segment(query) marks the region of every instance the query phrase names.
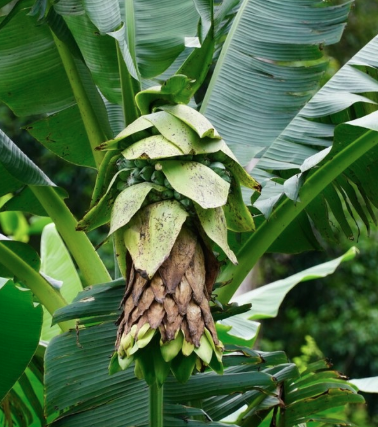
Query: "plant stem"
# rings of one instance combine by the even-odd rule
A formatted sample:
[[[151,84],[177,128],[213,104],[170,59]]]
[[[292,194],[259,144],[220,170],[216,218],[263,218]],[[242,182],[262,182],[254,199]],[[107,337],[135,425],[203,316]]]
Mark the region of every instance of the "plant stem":
[[[127,68],[125,63],[121,52],[118,43],[116,42],[117,55],[120,80],[122,96],[122,101],[123,113],[126,127],[140,116],[136,105],[135,98],[135,87],[136,82],[130,74]]]
[[[0,242],[0,258],[2,262],[17,278],[19,280],[32,291],[49,312],[51,315],[59,308],[65,307],[67,304],[61,294],[56,290],[35,270],[14,252],[5,245],[4,243]],[[75,321],[66,321],[68,322],[58,323],[63,332],[67,331],[71,328],[75,328]]]
[[[341,174],[345,170],[359,158],[371,149],[378,144],[378,136],[377,132],[369,130],[337,154],[325,164],[317,169],[307,180],[302,187],[300,191],[300,202],[295,203],[291,200],[287,198],[277,207],[269,219],[264,221],[263,223],[237,253],[238,265],[228,264],[219,277],[219,281],[228,285],[222,287],[217,291],[218,295],[218,300],[222,303],[227,303],[233,295],[246,276],[263,254],[268,250],[271,245],[284,230],[322,190]]]
[[[65,204],[55,191],[53,187],[45,186],[29,186],[32,191],[56,225],[57,229],[61,235],[72,255],[79,267],[87,285],[91,285],[108,282],[112,280],[108,272],[90,241],[84,232],[76,231],[77,221]]]
[[[73,91],[74,96],[78,106],[83,122],[92,150],[93,156],[98,169],[103,159],[103,152],[94,149],[107,139],[103,132],[90,102],[87,94],[83,85],[73,57],[68,46],[55,35],[53,31],[51,31],[55,43]]]
[[[111,169],[112,165],[115,167],[116,158],[117,154],[113,151],[107,151],[101,164],[98,172],[93,192],[91,201],[90,208],[97,204],[106,190],[106,186],[110,183],[111,178],[109,178],[109,169]],[[114,175],[114,169],[111,173],[111,177],[115,176]]]
[[[163,427],[163,386],[159,388],[156,383],[149,387],[149,427]]]

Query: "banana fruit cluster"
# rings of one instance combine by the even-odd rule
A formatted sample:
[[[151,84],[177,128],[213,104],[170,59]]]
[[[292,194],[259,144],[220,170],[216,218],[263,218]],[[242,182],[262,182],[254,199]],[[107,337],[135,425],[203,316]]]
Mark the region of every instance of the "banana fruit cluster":
[[[126,286],[116,345],[117,351],[111,361],[110,372],[125,369],[134,361],[136,375],[151,384],[156,382],[161,386],[170,369],[179,381],[186,381],[194,370],[209,366],[217,372],[222,372],[222,345],[218,338],[210,310],[209,301],[218,271],[218,263],[211,250],[214,244],[235,264],[237,260],[227,241],[227,229],[239,232],[252,230],[254,226],[252,217],[242,200],[240,184],[259,191],[260,185],[246,173],[210,122],[197,111],[185,105],[161,105],[151,114],[141,116],[120,133],[116,138],[101,145],[101,150],[123,150],[117,163],[118,171],[113,180],[120,192],[114,201],[110,221],[110,234],[114,234],[121,272],[127,265]]]

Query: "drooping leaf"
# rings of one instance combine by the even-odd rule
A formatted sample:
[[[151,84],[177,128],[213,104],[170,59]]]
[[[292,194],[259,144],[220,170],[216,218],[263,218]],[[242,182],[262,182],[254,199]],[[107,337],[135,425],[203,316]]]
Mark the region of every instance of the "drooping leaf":
[[[229,188],[229,184],[209,168],[197,162],[181,162],[177,160],[166,160],[160,162],[163,171],[172,187],[178,192],[198,203],[204,209],[220,207],[226,204]]]
[[[282,302],[287,293],[295,286],[299,283],[317,278],[324,277],[335,272],[341,263],[353,259],[357,253],[357,249],[353,247],[342,256],[331,261],[315,266],[282,280],[257,288],[242,295],[234,298],[234,302],[243,303],[252,302],[251,310],[238,316],[255,320],[259,319],[275,317]]]
[[[14,384],[20,377],[29,363],[38,345],[42,323],[42,307],[39,305],[35,306],[33,303],[32,294],[29,290],[17,287],[12,281],[8,281],[0,287],[0,314],[2,326],[0,333],[0,369],[1,373],[0,394],[0,400],[7,394]]]
[[[244,373],[258,371],[273,375],[276,379],[284,377],[294,379],[299,375],[296,366],[292,364],[288,365],[286,357],[283,352],[265,353],[251,350],[245,347],[232,346],[225,351],[232,351],[224,356],[224,362],[226,366],[233,366],[227,370],[231,373]],[[266,393],[253,389],[242,394],[236,394],[231,398],[229,396],[216,396],[208,398],[204,402],[203,407],[213,419],[219,419],[223,420],[230,415],[236,413],[245,413],[260,407],[271,408],[280,404],[276,392]],[[236,421],[237,417],[233,417],[232,421]],[[247,404],[248,410],[244,409]],[[231,364],[227,361],[231,359]]]
[[[282,420],[282,425],[289,427],[313,421],[327,424],[350,425],[350,423],[340,420],[332,419],[338,414],[338,410],[347,403],[362,403],[364,399],[361,395],[358,395],[355,387],[346,381],[346,377],[335,371],[331,371],[329,363],[323,360],[313,363],[311,368],[300,374],[297,370],[297,376],[289,373],[292,368],[289,364],[287,368],[275,373],[274,375],[284,379],[284,385],[280,396],[281,406],[283,401],[284,405],[283,409],[278,409],[273,416]],[[239,416],[238,421],[248,424],[260,421],[267,416],[271,407],[262,405],[254,404],[244,411]],[[263,370],[272,374],[280,368],[278,366]],[[268,424],[274,421],[271,416],[267,418]]]
[[[207,236],[220,247],[231,261],[236,264],[237,263],[237,259],[235,255],[230,248],[228,244],[227,237],[227,228],[226,219],[224,214],[222,208],[210,209],[202,209],[202,207],[198,205],[195,205],[196,212],[200,221],[202,227]]]
[[[115,0],[113,0],[104,4],[100,2],[91,2],[87,1],[83,2],[83,6],[87,14],[86,21],[91,25],[96,27],[98,32],[102,35],[108,35],[117,41],[119,51],[127,67],[128,72],[134,79],[138,79],[138,73],[135,67],[135,64],[130,52],[126,36],[126,31],[124,23],[122,21],[120,4]],[[113,44],[112,49],[115,54],[115,43],[113,40]],[[88,18],[93,22],[89,22]],[[93,44],[90,48],[93,49]],[[93,62],[93,55],[92,57],[92,64]],[[95,68],[98,67],[97,63]]]
[[[171,65],[178,55],[185,47],[185,37],[195,36],[199,17],[189,0],[180,3],[162,2],[149,3],[147,11],[145,4],[140,1],[134,2],[133,7],[128,4],[124,15],[124,8],[120,8],[117,1],[108,3],[105,8],[102,2],[85,2],[84,6],[91,20],[102,34],[107,34],[117,40],[130,73],[136,79],[139,71],[144,78],[150,78],[160,74]],[[100,63],[100,58],[95,58],[95,49],[92,48],[92,62]],[[152,9],[154,11],[153,15],[149,14]],[[133,63],[136,58],[137,64]],[[96,71],[99,75],[98,66]]]
[[[126,227],[124,236],[125,244],[133,259],[135,269],[141,272],[141,274],[151,278],[168,256],[188,214],[177,201],[171,200],[160,202],[148,206],[135,215]]]
[[[43,172],[0,130],[0,168],[3,179],[1,180],[0,189],[0,195],[3,195],[20,188],[23,184],[36,185],[54,185],[50,179]]]
[[[70,332],[54,338],[49,346],[46,359],[47,413],[51,415],[56,407],[62,411],[51,425],[55,426],[101,426],[105,421],[117,427],[128,425],[147,425],[147,411],[140,412],[141,402],[147,403],[147,390],[143,381],[136,380],[131,368],[108,377],[106,369],[115,340],[116,328],[113,323],[117,315],[118,302],[123,293],[123,279],[114,282],[89,288],[81,293],[72,305],[59,310],[56,320],[60,321],[78,317],[83,325],[88,321],[90,325],[100,322],[106,313],[111,315],[106,323]],[[264,410],[282,406],[282,396],[278,399],[277,385],[285,381],[285,389],[288,394],[287,405],[298,421],[302,419],[308,396],[318,403],[312,406],[308,419],[316,418],[319,407],[325,406],[332,407],[341,402],[362,400],[348,384],[340,380],[340,373],[325,371],[328,365],[323,361],[314,365],[300,377],[296,365],[288,364],[284,352],[267,353],[228,344],[223,360],[227,369],[222,377],[210,372],[192,376],[184,387],[170,376],[165,384],[164,424],[173,425],[174,421],[181,422],[183,414],[187,414],[189,425],[198,411],[190,408],[190,402],[203,398],[203,414],[207,420],[213,419],[214,426],[220,425],[223,418],[242,408],[247,404],[248,408],[244,413],[246,419],[255,416],[261,420]],[[178,404],[188,406],[179,412]],[[128,412],[124,411],[124,402],[128,404]],[[231,399],[228,392],[243,392],[233,394]],[[299,393],[298,388],[303,389],[303,395]],[[62,350],[66,357],[61,357]]]
[[[63,411],[52,425],[57,426],[69,425],[76,426],[102,425],[105,421],[116,427],[127,425],[139,425],[147,422],[147,389],[144,382],[135,378],[132,369],[109,376],[106,367],[110,355],[109,350],[114,344],[116,329],[112,322],[82,330],[77,335],[74,331],[54,338],[50,345],[46,356],[47,414],[53,413],[54,407]],[[271,374],[259,372],[235,373],[231,372],[223,377],[210,373],[195,376],[189,380],[188,387],[182,387],[171,377],[165,385],[166,404],[176,404],[181,401],[186,402],[200,396],[208,396],[212,400],[215,392],[220,399],[236,386],[238,390],[259,389],[261,394],[261,387],[267,390],[274,390],[275,382]],[[261,353],[261,357],[251,350],[244,349],[254,354],[254,368],[255,372],[265,365],[280,363],[282,357],[267,353]],[[242,395],[238,403],[239,407],[243,406],[247,395]],[[167,409],[165,417],[177,415],[171,409]],[[110,287],[97,295],[104,296],[106,292],[112,292]],[[130,409],[124,412],[125,401]],[[239,353],[242,360],[250,358]],[[238,347],[232,350],[233,354],[242,348]],[[66,357],[60,358],[62,348]],[[220,387],[213,388],[215,380]],[[200,377],[204,378],[203,385]],[[252,368],[252,361],[248,366]],[[213,421],[222,419],[218,417]]]
[[[287,425],[293,425],[311,420],[314,415],[329,408],[342,406],[348,403],[364,403],[364,398],[355,392],[350,391],[342,385],[338,388],[329,388],[326,393],[322,393],[317,395],[313,395],[310,397],[290,405],[286,408],[285,415]]]
[[[274,390],[275,386],[275,379],[270,375],[262,372],[240,373],[241,374],[233,373],[225,374],[221,376],[209,372],[200,376],[192,376],[190,382],[183,385],[176,383],[175,386],[165,390],[165,399],[169,402],[184,402],[190,399],[203,399],[208,397],[227,394],[231,392],[243,392],[254,388],[257,383],[261,389],[270,390]],[[168,384],[173,380],[168,379]]]
[[[364,392],[367,393],[378,393],[378,377],[368,377],[370,378],[354,379],[349,380],[349,382],[355,385],[359,390]]]
[[[144,200],[148,194],[153,189],[160,191],[164,191],[166,187],[158,186],[149,182],[142,182],[144,183],[137,184],[127,188],[118,195],[113,205],[111,217],[111,224],[109,234],[111,234],[128,223],[141,207]]]
[[[113,322],[80,331],[77,337],[74,331],[54,338],[48,348],[46,355],[46,383],[47,395],[46,410],[48,415],[53,414],[57,409],[62,411],[59,417],[51,424],[55,427],[69,425],[73,427],[78,426],[82,427],[111,425],[118,427],[143,423],[147,423],[148,405],[148,392],[145,383],[136,379],[132,369],[109,376],[107,369],[114,346],[116,335],[116,327]],[[63,359],[61,356],[63,350],[66,355]],[[124,412],[127,405],[128,411]]]

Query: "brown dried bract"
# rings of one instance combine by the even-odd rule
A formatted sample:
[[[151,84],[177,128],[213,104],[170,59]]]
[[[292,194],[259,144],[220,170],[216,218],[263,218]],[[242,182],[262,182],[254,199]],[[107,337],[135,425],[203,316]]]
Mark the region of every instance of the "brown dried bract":
[[[204,298],[205,282],[206,273],[204,256],[201,248],[198,244],[196,247],[195,253],[190,263],[188,268],[185,273],[185,276],[193,291],[193,297],[195,301],[199,304],[201,303],[203,298]]]
[[[164,343],[175,338],[178,331],[182,330],[186,340],[198,348],[205,327],[209,330],[215,343],[219,343],[209,305],[209,297],[218,269],[218,264],[214,256],[197,239],[193,232],[183,227],[167,260],[161,266],[150,280],[141,276],[140,272],[134,270],[133,263],[128,271],[128,283],[123,300],[123,313],[120,317],[116,346],[118,347],[121,337],[129,332],[135,323],[138,331],[147,322],[152,329],[159,329],[161,339]],[[132,259],[128,254],[128,261]]]
[[[166,288],[159,274],[160,273],[156,273],[151,281],[150,285],[153,291],[155,298],[156,302],[163,302],[165,298],[166,292]]]
[[[151,304],[150,308],[147,313],[148,319],[149,324],[152,329],[157,329],[160,325],[164,317],[165,313],[164,307],[163,304],[155,301]]]
[[[164,309],[165,307],[167,321],[170,323],[173,323],[178,315],[179,314],[179,310],[177,305],[175,301],[168,295],[167,296],[164,301]]]
[[[159,270],[160,275],[166,287],[168,293],[174,293],[175,289],[180,282],[183,276],[188,268],[196,249],[196,239],[194,234],[183,228],[180,233],[175,243],[169,256],[160,267]]]
[[[199,306],[195,302],[191,301],[188,307],[186,318],[188,323],[190,334],[196,347],[199,347],[200,343],[200,339],[204,331],[204,321],[201,314],[201,310]]]
[[[192,298],[192,289],[189,284],[185,276],[183,276],[181,281],[179,285],[177,287],[175,291],[175,293],[173,297],[178,306],[179,312],[181,315],[185,315],[188,309],[188,305]]]
[[[190,343],[191,344],[193,344],[193,340],[190,334],[190,332],[187,320],[185,319],[184,318],[181,324],[181,329],[184,335],[186,341]]]
[[[146,286],[148,281],[144,278],[143,278],[137,271],[135,280],[132,286],[132,293],[134,304],[137,305],[140,297],[142,295],[143,291]]]

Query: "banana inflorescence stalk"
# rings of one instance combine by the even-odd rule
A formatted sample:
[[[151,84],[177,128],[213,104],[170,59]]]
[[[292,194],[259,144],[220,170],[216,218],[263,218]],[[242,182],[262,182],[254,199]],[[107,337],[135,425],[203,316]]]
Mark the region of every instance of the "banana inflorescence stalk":
[[[252,217],[242,200],[240,184],[258,191],[260,185],[246,173],[210,122],[200,113],[186,105],[159,105],[152,113],[140,117],[123,130],[116,138],[101,145],[102,150],[122,150],[117,163],[118,170],[109,187],[116,188],[117,192],[110,215],[110,234],[114,233],[116,249],[120,267],[126,279],[126,291],[122,302],[123,312],[120,317],[116,348],[110,366],[110,373],[126,368],[135,361],[135,375],[146,380],[149,385],[155,384],[162,385],[170,371],[182,382],[186,381],[195,369],[201,370],[208,365],[217,372],[222,373],[222,344],[218,339],[209,304],[219,265],[213,251],[223,252],[234,263],[238,262],[227,241],[227,229],[240,232],[253,230],[254,226]]]

